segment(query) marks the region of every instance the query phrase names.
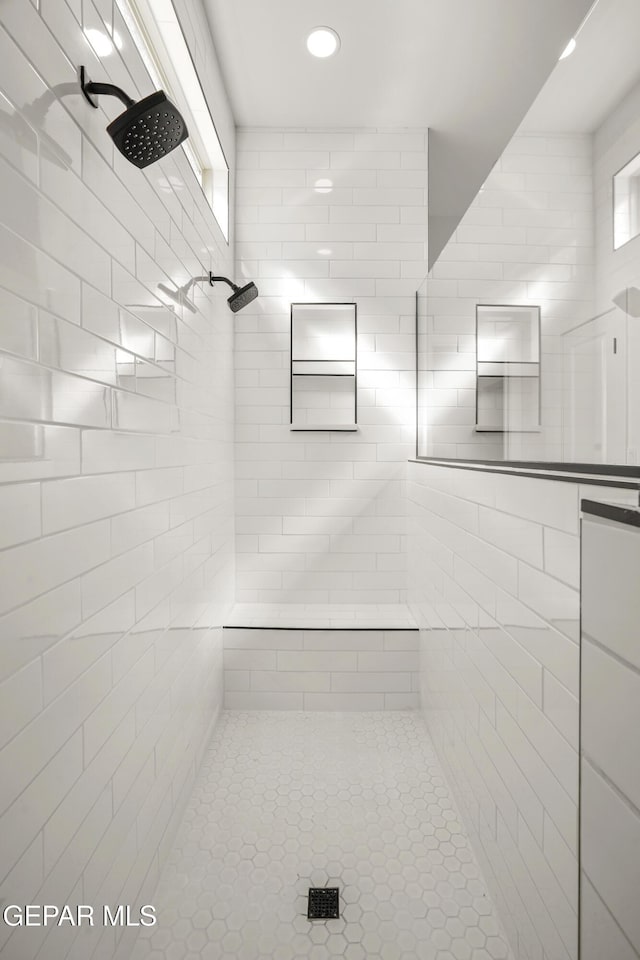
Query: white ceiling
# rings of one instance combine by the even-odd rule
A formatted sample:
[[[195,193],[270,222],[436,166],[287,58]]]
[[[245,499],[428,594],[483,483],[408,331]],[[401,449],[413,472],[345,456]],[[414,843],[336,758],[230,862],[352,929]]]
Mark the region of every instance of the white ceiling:
[[[519,75],[535,57],[541,29],[547,34],[562,33],[561,39],[551,41],[559,53],[572,31],[566,25],[580,5],[573,0],[458,0],[204,0],[237,125],[244,126],[424,126],[447,129],[462,112],[491,109],[492,101],[486,98],[497,82],[517,85]],[[342,43],[337,56],[318,61],[306,52],[306,35],[316,25],[329,25],[339,33]]]
[[[599,0],[578,35],[576,49],[571,56],[557,64],[524,121],[521,129],[540,132],[591,132],[599,127],[611,109],[640,78],[640,0]]]
[[[336,127],[343,126],[430,127],[429,170],[429,262],[433,263],[550,73],[561,51],[588,11],[592,0],[204,0],[236,122],[240,126]],[[339,33],[343,45],[337,55],[324,61],[307,54],[305,43],[309,31],[317,25],[328,25]]]

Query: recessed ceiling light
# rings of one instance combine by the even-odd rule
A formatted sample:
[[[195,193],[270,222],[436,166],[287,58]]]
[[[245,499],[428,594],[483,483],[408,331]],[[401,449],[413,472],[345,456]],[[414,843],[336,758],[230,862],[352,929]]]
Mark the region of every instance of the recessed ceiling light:
[[[331,192],[333,188],[333,184],[332,180],[326,178],[322,178],[315,181],[314,188],[316,192],[321,193],[327,193]]]
[[[320,58],[326,58],[331,56],[336,53],[340,46],[340,39],[337,33],[331,28],[325,26],[321,26],[313,29],[307,38],[307,50],[314,56]]]
[[[576,39],[572,37],[567,45],[558,60],[562,60],[570,56],[574,51],[576,47]]]

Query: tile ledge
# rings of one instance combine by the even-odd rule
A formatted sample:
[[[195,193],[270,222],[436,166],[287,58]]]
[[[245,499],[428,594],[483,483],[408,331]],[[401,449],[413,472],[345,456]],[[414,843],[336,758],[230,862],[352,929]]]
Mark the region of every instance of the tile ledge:
[[[308,607],[298,604],[252,604],[240,603],[233,607],[224,625],[228,629],[335,630],[379,631],[418,630],[417,625],[407,606],[402,604],[385,605],[341,604],[312,605]]]

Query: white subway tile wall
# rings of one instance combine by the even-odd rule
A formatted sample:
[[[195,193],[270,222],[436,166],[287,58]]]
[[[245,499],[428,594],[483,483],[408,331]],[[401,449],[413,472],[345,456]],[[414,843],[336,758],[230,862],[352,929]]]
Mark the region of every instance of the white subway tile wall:
[[[358,711],[415,709],[419,706],[418,681],[418,633],[417,629],[397,630],[330,630],[226,628],[224,634],[225,706],[230,709],[354,710]]]
[[[638,490],[521,477],[499,473],[410,463],[408,480],[409,548],[409,604],[420,628],[420,665],[422,705],[441,761],[444,765],[517,959],[546,958],[577,960],[577,857],[579,626],[579,506],[581,497],[638,504]]]
[[[570,454],[573,433],[563,429],[563,419],[569,421],[568,399],[563,378],[563,333],[593,315],[594,250],[591,139],[589,135],[515,134],[439,258],[423,288],[426,295],[426,343],[421,343],[421,386],[424,423],[428,423],[424,456],[556,461],[585,459]],[[539,433],[484,434],[475,432],[475,378],[476,372],[475,317],[476,304],[528,304],[541,306],[541,429]]]
[[[78,65],[85,64],[92,79],[115,82],[135,97],[151,92],[150,82],[114,3],[6,0],[1,19],[2,191],[0,245],[0,638],[0,896],[4,903],[138,904],[149,901],[222,701],[222,628],[233,597],[233,417],[232,320],[222,292],[195,291],[197,314],[164,302],[156,284],[178,285],[210,268],[233,274],[233,260],[182,150],[142,173],[117,154],[104,128],[119,108],[107,98],[93,111],[75,87]],[[133,933],[122,928],[11,928],[0,926],[0,957],[127,958]],[[234,132],[203,15],[198,5],[179,0],[178,9],[230,159],[234,156]],[[101,60],[88,41],[99,30],[103,44],[120,37]]]
[[[237,599],[240,603],[339,604],[397,604],[406,601],[404,481],[407,457],[414,453],[415,278],[424,276],[426,259],[427,131],[239,129],[238,133],[237,212],[237,275],[256,280],[261,296],[235,318],[236,388]],[[356,301],[358,309],[358,433],[289,432],[289,358],[290,302]]]

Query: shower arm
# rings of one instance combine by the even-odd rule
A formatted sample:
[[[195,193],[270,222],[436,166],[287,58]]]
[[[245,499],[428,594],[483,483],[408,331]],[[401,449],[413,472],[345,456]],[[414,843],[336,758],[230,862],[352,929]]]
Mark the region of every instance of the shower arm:
[[[117,98],[128,108],[134,105],[135,101],[125,93],[122,89],[111,83],[95,82],[88,79],[84,66],[80,66],[80,83],[81,89],[85,97],[91,106],[97,109],[98,105],[92,98],[93,96],[102,95],[112,96]]]
[[[211,286],[213,286],[215,282],[223,282],[230,286],[234,292],[239,290],[238,285],[234,283],[225,277],[220,277],[214,276],[210,272],[208,279]]]

